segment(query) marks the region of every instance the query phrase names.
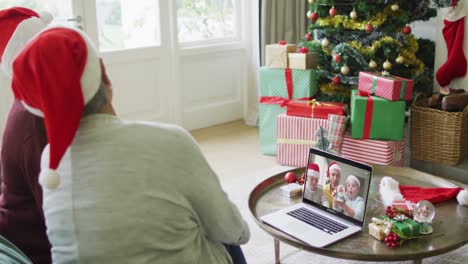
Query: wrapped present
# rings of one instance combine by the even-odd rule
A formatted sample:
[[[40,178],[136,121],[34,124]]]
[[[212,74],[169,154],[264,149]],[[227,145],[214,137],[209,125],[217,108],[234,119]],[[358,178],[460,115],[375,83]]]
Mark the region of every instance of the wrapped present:
[[[308,100],[318,91],[316,70],[310,70],[273,69],[265,67],[260,68],[259,85],[259,95],[260,99],[259,112],[259,124],[261,152],[268,155],[276,155],[276,140],[277,134],[276,123],[278,115],[283,113],[287,110],[282,107],[288,103],[292,98],[297,99],[304,98]]]
[[[288,54],[289,64],[289,68],[294,69],[313,69],[317,68],[319,60],[319,58],[318,53],[314,52],[315,53],[290,53]]]
[[[302,193],[303,186],[299,184],[295,183],[291,183],[280,187],[281,193],[283,195],[289,197],[295,197],[301,195]]]
[[[375,223],[369,223],[369,234],[378,240],[382,241],[384,240],[386,236],[385,231],[386,227],[382,225],[379,225]]]
[[[321,127],[328,128],[328,123],[327,119],[306,118],[304,117],[289,116],[282,114],[277,117],[278,132],[277,145],[277,163],[287,166],[302,167],[306,166],[308,159],[308,155],[310,147],[314,147],[316,142],[314,132]]]
[[[344,138],[344,134],[346,126],[346,117],[341,115],[330,114],[329,116],[328,114],[328,138],[330,146],[329,147],[328,151],[337,154],[341,154],[343,138]]]
[[[393,101],[405,100],[408,101],[412,99],[413,88],[414,84],[413,80],[408,79],[395,76],[388,75],[376,73],[366,72],[360,72],[359,75],[358,89],[364,92]]]
[[[393,200],[392,206],[396,206],[394,207],[404,210],[408,210],[412,213],[415,207],[416,203],[410,201],[404,200],[395,200],[394,202]]]
[[[314,99],[310,101],[298,100],[294,100],[290,101],[287,105],[287,115],[293,116],[297,116],[327,119],[329,114],[344,115],[346,112],[347,105],[346,104],[331,102],[319,102]]]
[[[289,68],[288,59],[288,53],[291,53],[296,52],[296,45],[292,44],[286,44],[280,43],[282,44],[276,44],[266,45],[265,50],[265,66],[271,68],[279,68],[284,69]]]
[[[406,219],[403,221],[395,221],[393,225],[405,236],[408,237],[414,237],[419,235],[420,234],[419,231],[420,227],[419,223],[416,222],[410,219]]]
[[[403,167],[405,164],[405,149],[406,141],[405,137],[399,141],[368,140],[360,139],[354,139],[350,137],[349,133],[345,133],[341,153],[344,157],[364,163],[370,163],[384,165],[399,166]]]
[[[351,98],[351,137],[355,138],[366,139],[394,140],[397,141],[402,140],[404,135],[405,113],[405,109],[406,105],[405,101],[390,101],[386,99],[370,95],[362,96],[357,90],[353,90]]]

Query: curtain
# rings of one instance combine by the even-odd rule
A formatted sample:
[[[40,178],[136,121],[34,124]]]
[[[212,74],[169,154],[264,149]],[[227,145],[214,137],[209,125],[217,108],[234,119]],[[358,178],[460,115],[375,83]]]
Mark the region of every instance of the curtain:
[[[246,93],[247,97],[245,119],[246,123],[250,125],[256,125],[258,113],[258,68],[264,64],[265,50],[265,45],[275,43],[282,39],[290,43],[297,44],[301,38],[305,35],[308,23],[306,15],[308,8],[308,2],[305,0],[256,0],[250,2],[253,16],[259,18],[252,20],[253,24],[251,28],[252,32],[250,32],[252,39],[251,45],[252,50],[250,56],[250,70],[248,87]]]

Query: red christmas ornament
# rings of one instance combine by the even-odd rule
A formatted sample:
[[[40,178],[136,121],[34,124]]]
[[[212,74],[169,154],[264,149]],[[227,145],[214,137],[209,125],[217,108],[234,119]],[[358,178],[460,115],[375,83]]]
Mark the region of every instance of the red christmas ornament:
[[[287,173],[286,173],[284,178],[287,183],[293,183],[297,181],[297,176],[293,173],[295,172],[289,172]]]
[[[333,5],[332,7],[329,11],[330,16],[335,16],[337,13],[337,11]]]
[[[365,30],[367,33],[371,33],[373,31],[373,27],[372,24],[368,24],[365,26]]]
[[[308,53],[309,51],[307,47],[302,47],[298,49],[299,53]]]
[[[410,26],[406,25],[402,30],[403,34],[407,35],[411,34],[412,30]]]
[[[310,20],[315,22],[319,17],[318,13],[315,11],[311,13],[309,19],[310,17]]]
[[[305,35],[306,42],[307,41],[311,41],[312,39],[312,34],[308,33]]]
[[[338,75],[334,77],[333,76],[332,81],[334,85],[337,85],[341,83],[340,77]]]
[[[285,40],[281,40],[277,43],[280,45],[286,45],[286,41]]]
[[[341,61],[341,55],[340,54],[336,54],[333,56],[333,60],[337,63],[340,63]]]

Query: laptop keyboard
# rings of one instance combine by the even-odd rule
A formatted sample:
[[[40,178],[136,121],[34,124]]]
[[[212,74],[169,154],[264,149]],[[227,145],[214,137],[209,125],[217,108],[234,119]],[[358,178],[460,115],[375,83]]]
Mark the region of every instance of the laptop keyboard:
[[[348,227],[333,220],[325,217],[310,210],[301,207],[295,210],[288,212],[287,214],[299,220],[317,228],[331,235],[335,234],[348,228]]]

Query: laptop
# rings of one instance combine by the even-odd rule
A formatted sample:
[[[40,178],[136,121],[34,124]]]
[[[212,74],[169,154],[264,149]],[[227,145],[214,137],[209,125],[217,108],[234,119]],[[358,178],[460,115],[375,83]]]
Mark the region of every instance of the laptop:
[[[317,189],[313,192],[310,191],[314,182],[310,177],[306,177],[303,188],[302,198],[302,202],[282,209],[261,217],[261,220],[267,224],[292,236],[314,247],[324,247],[336,242],[361,231],[363,228],[370,184],[373,170],[371,166],[348,159],[317,149],[311,148],[309,153],[308,164],[306,168],[316,168],[318,166],[312,164],[318,165],[321,178],[327,178],[327,170],[330,166],[332,175],[329,180],[334,180],[335,186],[339,182],[339,187],[335,188],[340,190],[341,192],[330,198],[334,199],[332,203],[328,202],[328,199],[318,198],[316,194]],[[316,188],[321,188],[323,196],[327,197],[325,190],[328,186],[316,185]],[[337,172],[340,172],[340,176],[337,176]],[[306,169],[308,176],[310,172]]]

